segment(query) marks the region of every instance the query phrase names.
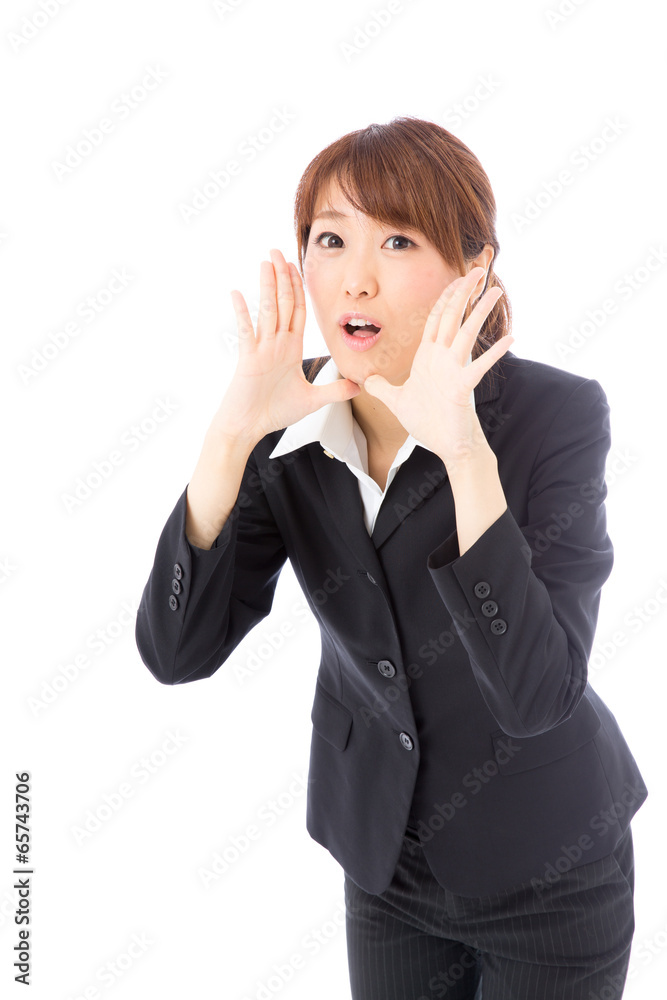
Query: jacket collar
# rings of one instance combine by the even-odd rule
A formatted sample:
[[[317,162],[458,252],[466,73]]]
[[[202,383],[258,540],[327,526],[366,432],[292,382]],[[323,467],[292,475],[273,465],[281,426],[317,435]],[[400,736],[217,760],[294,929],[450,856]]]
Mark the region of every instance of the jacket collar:
[[[357,479],[342,461],[333,460],[325,454],[324,441],[345,446],[352,438],[352,412],[349,400],[325,406],[287,428],[270,457],[289,452],[305,445],[324,500],[343,540],[360,563],[388,593],[388,588],[378,554],[381,547],[408,517],[412,517],[435,497],[438,502],[437,515],[444,525],[455,523],[455,509],[446,469],[441,459],[432,452],[415,442],[412,451],[399,468],[385,495],[370,536],[365,526],[363,506]],[[484,428],[484,411],[499,397],[508,372],[506,363],[515,357],[509,350],[483,377],[473,391],[476,411]],[[337,377],[338,371],[332,358],[315,359],[313,384],[323,384]],[[331,411],[337,406],[347,414],[339,423],[329,423]]]

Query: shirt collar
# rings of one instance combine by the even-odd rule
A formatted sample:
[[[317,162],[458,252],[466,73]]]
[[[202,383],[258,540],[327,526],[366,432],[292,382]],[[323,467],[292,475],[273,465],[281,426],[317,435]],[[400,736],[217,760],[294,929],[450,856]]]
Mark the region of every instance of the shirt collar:
[[[327,404],[288,426],[268,458],[277,458],[310,443],[316,442],[332,455],[342,461],[358,463],[362,452],[366,452],[367,457],[365,436],[354,418],[350,399]],[[329,358],[313,381],[313,385],[327,384],[336,381],[341,375],[333,358]],[[409,434],[397,455],[397,459],[412,450],[418,442]]]
[[[365,436],[354,418],[350,399],[328,404],[302,418],[286,428],[269,457],[270,459],[279,457],[310,443],[317,442],[321,444],[325,451],[344,462],[359,462],[362,453],[367,460],[367,444]],[[332,356],[319,371],[312,384],[317,385],[326,384],[336,381],[340,376],[339,370]],[[408,437],[397,453],[396,460],[401,460],[413,451],[414,446],[420,443],[408,433]],[[475,407],[475,392],[471,391],[471,402]],[[472,355],[469,355],[467,364],[471,363]]]

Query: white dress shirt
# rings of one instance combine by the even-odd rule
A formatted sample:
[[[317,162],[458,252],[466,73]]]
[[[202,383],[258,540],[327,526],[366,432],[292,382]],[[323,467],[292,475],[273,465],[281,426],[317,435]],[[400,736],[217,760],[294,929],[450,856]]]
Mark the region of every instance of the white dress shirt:
[[[370,536],[383,499],[400,466],[409,456],[419,442],[410,435],[399,449],[388,472],[385,492],[368,473],[368,449],[365,435],[354,417],[350,400],[329,403],[286,428],[269,458],[276,458],[311,442],[319,442],[325,452],[330,458],[344,462],[358,480],[361,499],[363,504],[365,525]],[[330,358],[313,381],[313,385],[326,384],[337,380],[340,374],[334,359]]]

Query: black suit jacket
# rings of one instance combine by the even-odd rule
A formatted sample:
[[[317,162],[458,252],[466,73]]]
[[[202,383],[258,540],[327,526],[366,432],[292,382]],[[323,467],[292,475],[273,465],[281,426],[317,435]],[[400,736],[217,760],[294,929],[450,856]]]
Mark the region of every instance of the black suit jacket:
[[[382,893],[391,881],[408,821],[419,829],[428,863],[439,882],[457,894],[480,897],[532,879],[535,887],[549,887],[564,870],[599,859],[613,849],[648,792],[612,712],[587,683],[587,662],[593,644],[601,587],[612,569],[613,551],[606,529],[604,469],[610,445],[609,407],[599,382],[506,352],[475,388],[476,412],[497,462],[508,508],[461,557],[458,548],[453,496],[443,461],[420,445],[400,467],[382,502],[371,537],[365,528],[357,478],[314,442],[278,459],[268,459],[283,431],[266,434],[249,457],[235,507],[210,551],[192,547],[185,536],[185,489],[163,529],[137,616],[136,641],[143,661],[162,684],[184,683],[213,675],[252,628],[270,613],[279,572],[288,557],[321,631],[321,654],[313,702],[307,828],[366,892]],[[328,358],[303,362],[310,380]]]

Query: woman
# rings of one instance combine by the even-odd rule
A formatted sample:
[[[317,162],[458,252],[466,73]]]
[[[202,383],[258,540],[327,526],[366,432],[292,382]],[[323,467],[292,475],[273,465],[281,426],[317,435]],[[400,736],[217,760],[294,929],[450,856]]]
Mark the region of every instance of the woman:
[[[604,468],[610,445],[609,410],[600,383],[510,353],[509,302],[493,268],[498,251],[494,196],[480,162],[462,142],[435,123],[402,117],[341,137],[314,158],[299,182],[295,214],[299,262],[330,357],[303,362],[304,288],[298,269],[275,250],[261,266],[261,301],[256,333],[241,293],[232,291],[240,335],[238,366],[208,430],[197,466],[162,533],[136,621],[140,656],[159,681],[174,684],[208,677],[224,663],[249,630],[270,612],[279,572],[288,557],[321,628],[322,652],[313,705],[307,829],[344,867],[350,978],[354,1000],[422,1000],[437,997],[505,1000],[622,996],[634,928],[631,820],[648,792],[612,713],[586,682],[601,589],[614,559],[606,530]]]

